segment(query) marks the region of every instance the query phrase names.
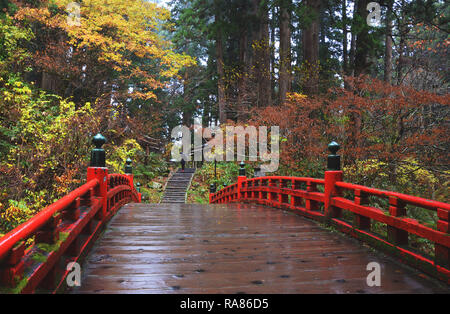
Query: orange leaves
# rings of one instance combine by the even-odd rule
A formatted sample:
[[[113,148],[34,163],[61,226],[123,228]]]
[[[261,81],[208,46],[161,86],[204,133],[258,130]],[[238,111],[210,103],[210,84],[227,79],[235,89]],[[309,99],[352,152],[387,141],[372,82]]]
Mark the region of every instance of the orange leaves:
[[[160,81],[177,76],[178,71],[185,66],[189,66],[195,63],[194,59],[186,55],[175,53],[171,48],[171,43],[164,38],[161,31],[170,17],[170,13],[167,9],[159,7],[154,3],[142,0],[86,0],[81,3],[80,14],[80,26],[75,26],[67,22],[67,5],[72,1],[66,0],[54,0],[50,5],[38,8],[22,7],[16,15],[17,19],[24,22],[38,22],[55,32],[64,32],[58,39],[64,41],[66,53],[70,45],[73,49],[73,53],[83,53],[91,59],[93,55],[99,64],[120,73],[119,80],[132,76],[144,87],[144,91],[133,91],[132,98],[151,99],[156,95],[151,91],[162,86]],[[125,93],[129,93],[128,88],[125,84],[123,88]],[[62,52],[59,56],[64,58],[66,54]],[[51,67],[48,61],[41,60]],[[62,67],[64,62],[60,62]]]
[[[393,86],[379,80],[363,76],[358,78],[350,77],[346,78],[352,90],[345,90],[341,88],[332,89],[326,95],[313,97],[292,93],[288,95],[286,105],[254,109],[252,125],[278,125],[282,136],[286,137],[287,141],[281,143],[281,162],[288,168],[301,171],[299,165],[306,161],[323,163],[326,153],[326,146],[329,141],[336,140],[342,145],[341,154],[346,165],[350,164],[359,159],[375,158],[389,163],[398,161],[408,157],[413,157],[430,166],[437,164],[445,164],[442,150],[445,146],[448,130],[443,124],[450,101],[449,95],[439,95],[423,91],[419,91],[407,86]]]

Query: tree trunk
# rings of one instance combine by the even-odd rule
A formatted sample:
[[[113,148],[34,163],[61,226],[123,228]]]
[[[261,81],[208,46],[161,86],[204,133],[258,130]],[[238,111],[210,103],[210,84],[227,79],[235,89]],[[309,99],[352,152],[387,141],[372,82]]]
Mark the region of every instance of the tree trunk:
[[[401,85],[402,83],[403,77],[403,73],[404,53],[404,49],[405,51],[404,44],[404,37],[402,31],[402,27],[400,27],[400,39],[398,51],[399,53],[397,69],[397,85]]]
[[[224,73],[224,67],[223,46],[222,33],[220,27],[217,32],[216,39],[216,56],[218,79],[218,99],[219,121],[221,124],[226,123],[227,119],[226,108],[225,83],[224,78],[225,74]],[[216,17],[216,21],[219,22],[221,17],[217,13]]]
[[[359,30],[356,35],[356,40],[354,66],[355,76],[358,76],[362,74],[366,74],[368,72],[369,64],[368,55],[371,48],[369,45],[368,30],[368,26],[366,23],[366,21],[368,14],[367,8],[368,0],[357,0],[357,7],[355,10],[356,14],[360,17],[363,22],[363,24],[359,26]]]
[[[189,73],[189,69],[186,69],[184,74],[183,91],[183,100],[184,104],[183,109],[183,125],[190,127],[192,123],[192,109],[190,105],[189,104],[191,103],[190,98],[188,87]]]
[[[354,66],[355,64],[356,37],[354,24],[352,22],[351,33],[351,40],[349,57],[348,72],[350,76],[354,76],[355,74]]]
[[[239,53],[240,75],[238,81],[238,93],[237,100],[238,106],[236,114],[238,121],[245,120],[248,109],[248,96],[247,87],[248,75],[249,67],[247,66],[248,56],[247,46],[248,42],[248,34],[246,25],[244,25],[242,30],[239,36],[240,45],[239,46]]]
[[[391,83],[392,77],[392,20],[390,16],[391,12],[390,11],[392,8],[391,3],[388,9],[388,10],[386,18],[386,24],[385,51],[384,72],[384,81],[388,83]]]
[[[342,9],[342,21],[343,41],[343,76],[348,75],[348,48],[347,50],[348,43],[347,34],[348,36],[347,25],[346,2],[346,0],[343,0]]]
[[[275,71],[275,49],[270,49],[270,68],[271,78],[272,94],[272,98],[277,98],[278,96],[274,94],[274,88],[276,84]],[[276,24],[275,16],[277,16],[276,7],[277,6],[272,6],[271,16],[272,15],[270,26],[270,41],[271,47],[275,47],[275,40]]]
[[[306,0],[306,5],[308,9],[308,13],[311,17],[311,23],[304,29],[302,39],[303,54],[304,60],[305,73],[307,77],[304,86],[304,90],[307,95],[316,94],[319,92],[319,35],[320,23],[319,16],[321,1],[319,0]]]
[[[290,12],[291,0],[285,0],[281,2],[280,11],[280,63],[279,86],[279,104],[283,105],[286,99],[286,95],[291,89],[291,28],[291,19]]]
[[[270,106],[272,103],[271,77],[270,72],[270,65],[269,24],[268,8],[267,3],[264,3],[263,7],[260,6],[259,1],[255,0],[258,9],[259,23],[259,42],[261,46],[259,54],[260,57],[258,61],[259,65],[258,88],[258,106]]]
[[[397,84],[401,86],[403,79],[403,69],[406,49],[405,38],[407,36],[408,32],[408,26],[404,24],[405,22],[405,17],[404,10],[402,10],[401,17],[398,23],[399,31],[399,35],[400,39],[398,49],[399,58],[398,56],[397,75]],[[403,9],[406,1],[402,1],[401,6]]]

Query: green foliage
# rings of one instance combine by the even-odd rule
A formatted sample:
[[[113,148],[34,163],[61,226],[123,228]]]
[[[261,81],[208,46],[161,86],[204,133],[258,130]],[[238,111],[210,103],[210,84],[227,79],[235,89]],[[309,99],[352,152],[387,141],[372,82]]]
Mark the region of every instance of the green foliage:
[[[195,176],[192,182],[190,188],[188,191],[187,195],[188,203],[194,203],[205,204],[209,203],[209,186],[207,186],[205,182],[201,182],[195,179],[197,178]]]
[[[34,214],[78,186],[81,181],[80,171],[86,166],[89,156],[91,135],[97,128],[97,121],[96,112],[89,103],[82,105],[77,105],[73,102],[37,89],[34,85],[25,82],[17,75],[9,74],[0,78],[0,146],[0,189],[2,193],[0,197],[0,232],[6,232],[28,219]]]
[[[31,259],[36,262],[43,263],[47,260],[47,256],[41,253],[37,252],[32,255]]]
[[[222,188],[224,184],[229,185],[236,182],[239,171],[239,167],[238,163],[230,162],[218,162],[216,172],[217,175],[215,180],[214,166],[214,162],[207,162],[197,171],[196,175],[200,178],[201,182],[205,182],[209,188],[209,184],[215,183],[218,189]]]
[[[30,210],[37,211],[59,198],[75,187],[79,185],[81,177],[79,172],[88,161],[90,146],[90,136],[97,127],[96,111],[87,103],[81,106],[58,96],[48,94],[35,88],[31,84],[25,83],[16,76],[10,76],[0,88],[0,94],[3,96],[0,101],[0,117],[5,117],[0,122],[2,132],[0,136],[2,140],[0,166],[2,170],[0,187],[4,192],[0,199],[0,203],[6,203],[7,199],[20,200],[26,203]],[[8,230],[11,226],[3,226]]]
[[[142,151],[138,151],[135,156],[136,158],[133,168],[134,179],[135,183],[139,182],[141,185],[141,191],[144,202],[151,203],[159,203],[163,195],[163,191],[162,188],[166,182],[168,174],[170,173],[169,164],[165,160],[161,154],[152,153],[146,154]]]
[[[421,167],[415,159],[411,158],[406,158],[396,167],[376,159],[356,160],[354,164],[344,167],[344,176],[348,182],[352,182],[364,185],[392,191],[396,191],[412,195],[433,195],[438,199],[445,201],[446,196],[440,194],[439,188],[439,181],[431,172]],[[415,219],[421,223],[431,228],[436,229],[437,217],[436,213],[429,210],[408,205],[406,208],[408,217]],[[434,256],[433,243],[428,240],[415,236],[411,234],[409,239],[411,246],[431,256]],[[375,197],[370,197],[369,200],[371,206],[382,209],[388,214],[389,203],[387,199]],[[373,222],[372,231],[386,237],[387,233],[386,225],[378,222]]]
[[[55,251],[59,248],[61,241],[60,239],[57,243],[53,244],[44,243],[40,243],[36,244],[36,247],[40,250],[44,252],[49,253]]]
[[[343,167],[344,175],[347,181],[365,185],[412,195],[434,195],[433,199],[443,199],[446,197],[440,194],[440,186],[438,178],[431,172],[421,166],[416,159],[408,157],[395,164],[390,164],[376,159],[356,160],[353,164]]]
[[[187,193],[188,197],[188,202],[197,203],[209,203],[209,192],[210,184],[216,184],[218,190],[223,188],[224,184],[230,185],[238,181],[237,180],[239,169],[239,163],[231,162],[217,162],[217,180],[215,179],[214,170],[214,162],[206,162],[201,168],[197,169],[190,188]],[[246,167],[247,174],[251,176],[251,166],[247,164]]]
[[[58,236],[58,240],[54,243],[53,244],[45,243],[40,243],[36,244],[37,249],[41,251],[46,253],[50,253],[58,250],[61,245],[67,238],[69,234],[68,232],[59,232]]]
[[[141,190],[143,201],[147,203],[159,203],[164,193],[163,193],[162,189],[157,189],[151,188],[141,187]]]
[[[24,200],[18,201],[13,200],[9,200],[9,206],[2,210],[0,205],[0,231],[8,231],[18,226],[26,221],[32,217],[36,213],[29,209],[26,204]]]
[[[125,165],[125,161],[129,158],[134,161],[136,161],[138,153],[143,153],[142,147],[139,145],[135,139],[126,139],[121,145],[117,147],[117,146],[113,141],[109,145],[105,145],[105,150],[108,157],[106,161],[107,166],[110,170],[111,173],[123,173]]]
[[[29,51],[25,47],[25,43],[26,43],[35,37],[30,28],[14,26],[12,19],[7,15],[0,18],[0,74],[2,77],[7,76],[11,69],[13,67],[17,69],[17,67],[26,67],[25,62],[31,55]]]
[[[144,181],[153,179],[159,176],[167,176],[169,173],[169,165],[167,161],[159,154],[153,153],[144,156],[141,154],[139,154],[139,159],[140,161],[134,169],[133,169],[135,177],[139,179]]]
[[[21,279],[18,277],[15,278],[16,285],[12,288],[4,287],[0,287],[0,293],[5,294],[19,294],[22,290],[26,286],[28,282],[28,278],[25,276]]]

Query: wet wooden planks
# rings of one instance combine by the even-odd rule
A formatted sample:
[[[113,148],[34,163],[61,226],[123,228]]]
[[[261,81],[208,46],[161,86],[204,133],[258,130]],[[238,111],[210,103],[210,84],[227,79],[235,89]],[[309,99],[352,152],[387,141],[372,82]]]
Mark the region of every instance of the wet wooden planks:
[[[105,233],[97,243],[82,269],[83,275],[80,288],[75,293],[424,293],[449,292],[446,288],[429,280],[423,275],[399,264],[384,256],[371,252],[357,241],[321,228],[317,224],[292,213],[264,206],[245,204],[211,205],[183,204],[128,204],[122,208],[110,223]],[[366,285],[367,264],[374,261],[381,265],[381,287],[370,287]]]

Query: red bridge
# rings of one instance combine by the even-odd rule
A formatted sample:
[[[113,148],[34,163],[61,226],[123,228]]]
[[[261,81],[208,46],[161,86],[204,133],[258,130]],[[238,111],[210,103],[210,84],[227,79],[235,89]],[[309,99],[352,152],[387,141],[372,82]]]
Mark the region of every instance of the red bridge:
[[[131,165],[127,163],[126,174],[109,174],[105,166],[104,137],[97,135],[85,184],[50,206],[0,239],[0,291],[4,293],[49,293],[73,291],[79,293],[400,293],[448,293],[450,282],[450,244],[449,227],[450,205],[444,203],[344,182],[336,145],[329,146],[332,153],[328,158],[328,168],[324,178],[272,177],[246,178],[242,163],[237,183],[216,192],[212,186],[209,205],[185,204],[145,204],[134,185]],[[407,217],[409,205],[437,212],[438,221],[436,230]],[[409,244],[411,236],[422,238],[434,243],[434,256],[430,257],[411,248]],[[379,236],[371,229],[375,222],[386,226],[387,237]],[[385,199],[389,204],[388,208],[375,208],[372,199]],[[81,265],[81,278],[73,280],[76,264]]]

